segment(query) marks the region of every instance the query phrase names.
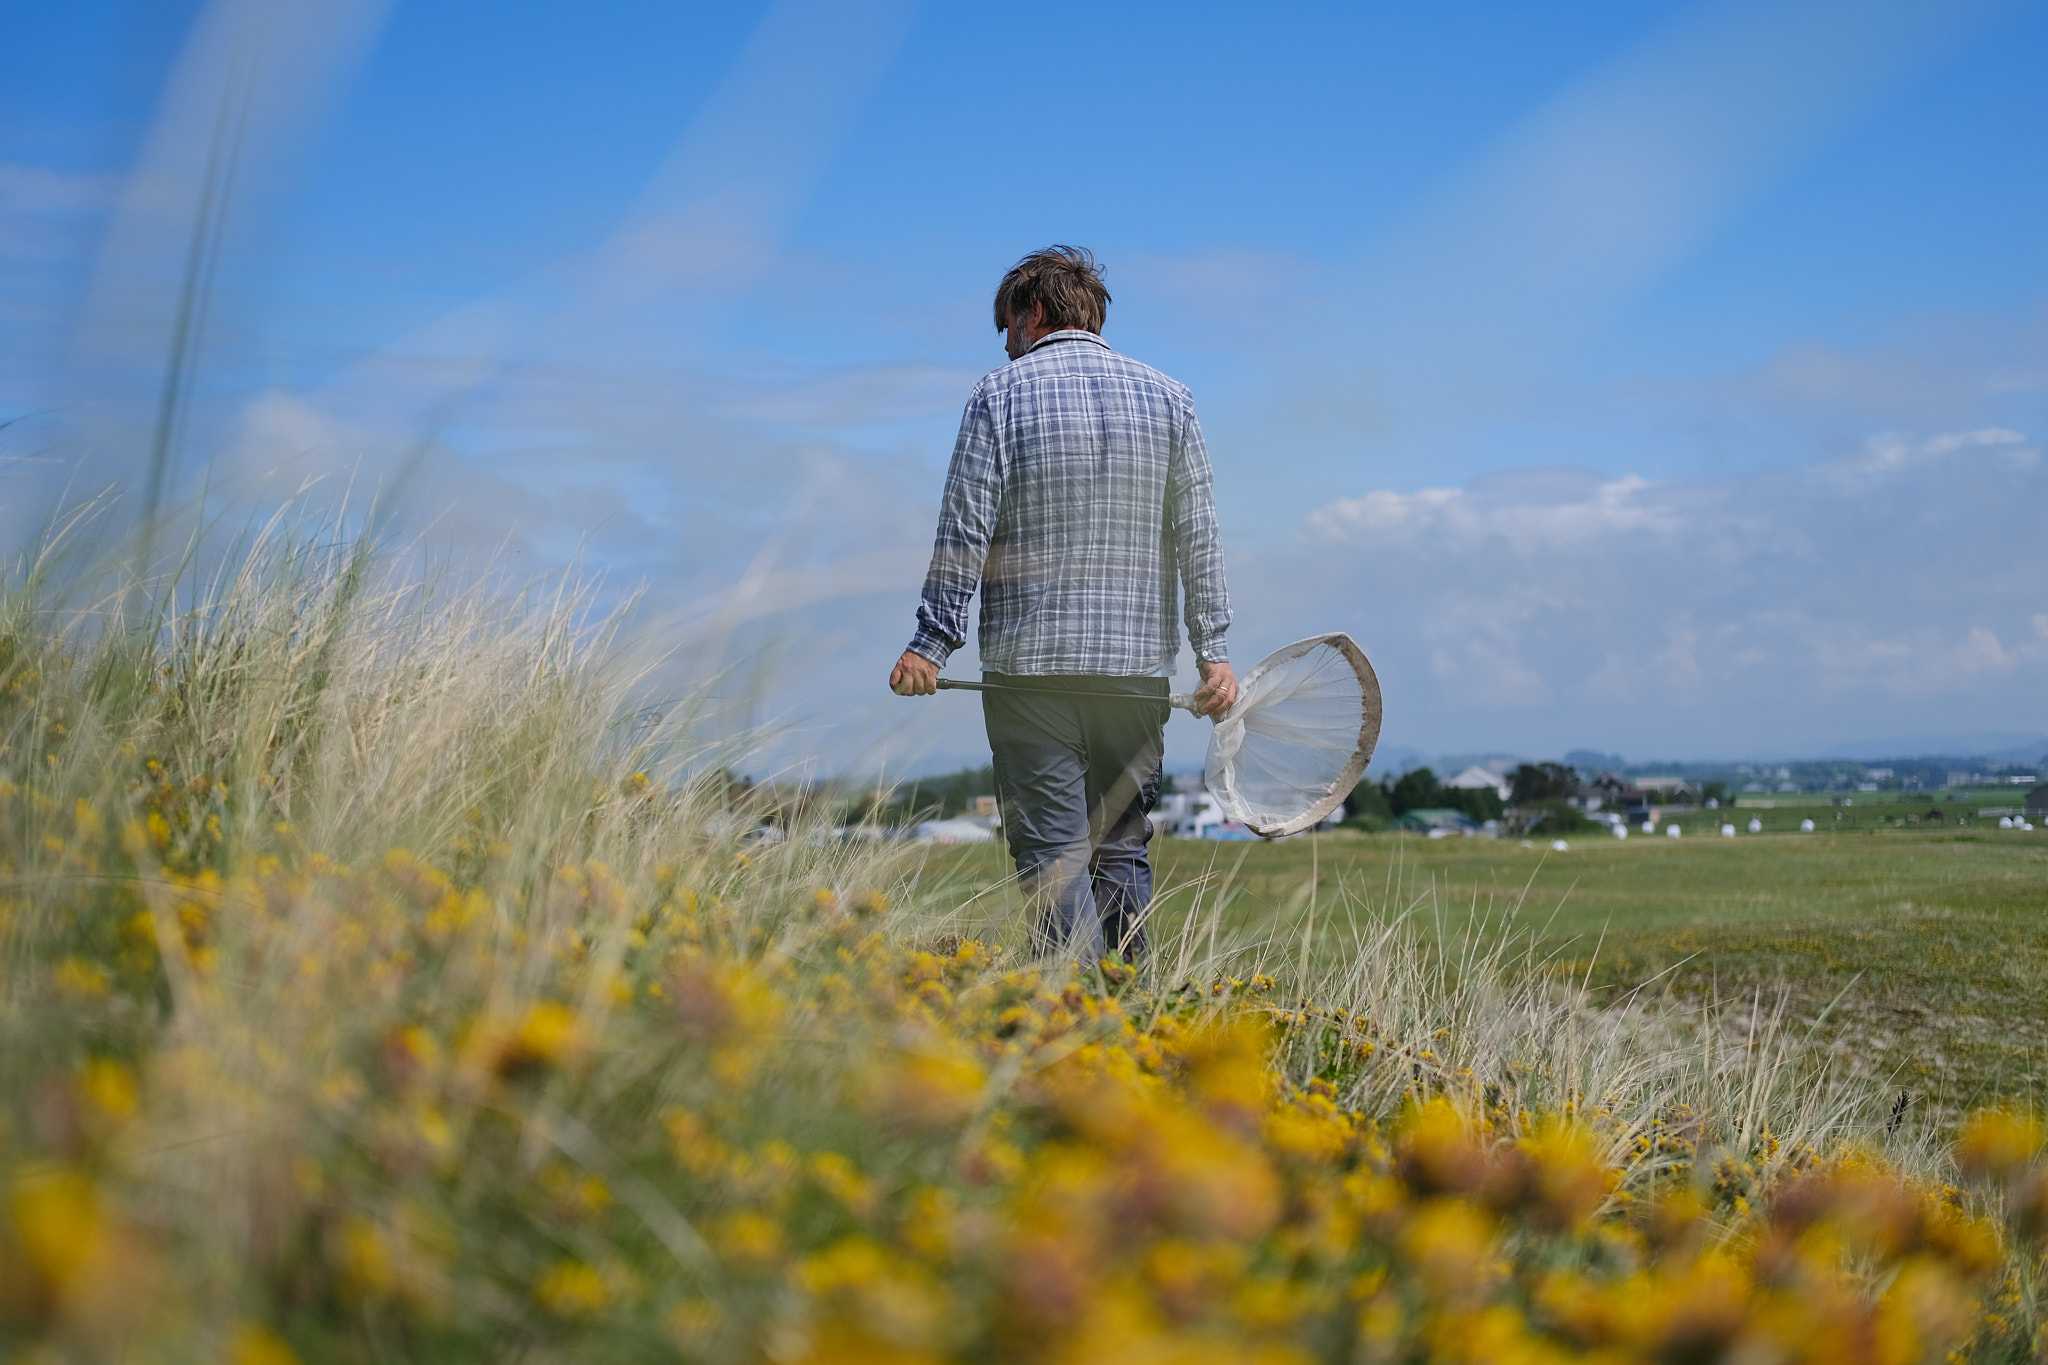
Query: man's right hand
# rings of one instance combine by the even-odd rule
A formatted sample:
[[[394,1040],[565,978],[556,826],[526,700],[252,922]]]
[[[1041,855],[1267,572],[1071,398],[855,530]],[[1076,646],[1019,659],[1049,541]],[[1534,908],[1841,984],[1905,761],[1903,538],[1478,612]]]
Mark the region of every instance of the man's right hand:
[[[914,651],[907,650],[901,656],[890,673],[888,686],[899,696],[923,696],[936,695],[939,672],[938,665]]]

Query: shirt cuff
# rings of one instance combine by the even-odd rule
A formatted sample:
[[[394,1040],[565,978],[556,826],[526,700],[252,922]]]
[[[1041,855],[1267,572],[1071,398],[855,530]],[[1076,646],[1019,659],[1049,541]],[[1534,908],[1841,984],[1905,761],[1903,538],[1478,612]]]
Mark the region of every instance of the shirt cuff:
[[[1193,646],[1196,659],[1201,663],[1229,663],[1229,654],[1226,642],[1222,637]]]
[[[907,647],[908,652],[916,653],[940,667],[945,665],[954,647],[934,632],[921,626],[917,631]]]

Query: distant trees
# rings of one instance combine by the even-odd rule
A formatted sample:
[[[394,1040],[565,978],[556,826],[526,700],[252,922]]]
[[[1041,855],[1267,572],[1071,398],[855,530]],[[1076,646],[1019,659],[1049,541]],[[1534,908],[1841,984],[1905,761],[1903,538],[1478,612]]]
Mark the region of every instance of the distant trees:
[[[1444,786],[1431,768],[1421,767],[1377,782],[1365,781],[1357,785],[1348,801],[1349,821],[1369,829],[1381,829],[1411,811],[1431,809],[1454,809],[1479,822],[1500,818],[1503,807],[1498,793],[1491,789],[1469,790]]]
[[[1436,808],[1442,805],[1443,788],[1433,770],[1427,767],[1420,767],[1409,771],[1396,778],[1388,792],[1388,799],[1396,816],[1418,809]]]
[[[1535,764],[1521,764],[1510,773],[1511,801],[1517,806],[1528,806],[1551,802],[1564,802],[1576,795],[1579,787],[1579,776],[1573,768],[1557,762],[1543,762]]]
[[[1604,828],[1563,799],[1548,799],[1521,807],[1521,832],[1530,835],[1545,835],[1554,837],[1599,831]]]
[[[1347,800],[1347,821],[1372,829],[1383,828],[1396,817],[1386,790],[1378,781],[1366,779],[1359,782]]]
[[[994,793],[993,771],[990,764],[917,780],[891,790],[866,792],[848,803],[843,811],[844,823],[901,826],[917,820],[958,815],[967,810],[974,797]]]
[[[1438,806],[1454,809],[1481,823],[1500,818],[1504,812],[1504,804],[1496,790],[1492,788],[1470,789],[1443,787],[1438,790]]]

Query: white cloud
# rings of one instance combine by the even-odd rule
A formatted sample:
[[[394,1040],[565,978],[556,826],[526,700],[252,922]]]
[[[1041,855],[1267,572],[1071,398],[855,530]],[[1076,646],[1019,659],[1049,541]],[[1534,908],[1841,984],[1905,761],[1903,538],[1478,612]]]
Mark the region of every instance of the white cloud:
[[[1915,441],[1893,433],[1870,437],[1859,454],[1823,466],[1823,475],[1846,487],[1856,488],[1912,468],[1940,463],[1964,455],[1987,451],[2008,468],[2027,469],[2037,463],[2039,452],[2023,433],[2005,428],[1996,427],[1943,433]]]
[[[1602,481],[1567,471],[1537,471],[1480,482],[1473,488],[1428,487],[1411,493],[1378,490],[1325,505],[1309,514],[1310,529],[1327,539],[1347,543],[1375,537],[1429,539],[1464,550],[1493,542],[1519,552],[1571,548],[1616,535],[1662,535],[1676,532],[1682,521],[1669,491],[1633,474]]]
[[[1925,626],[1887,634],[1867,634],[1852,626],[1831,628],[1814,645],[1818,685],[1830,694],[1874,693],[1916,701],[1967,692],[1984,683],[2012,675],[2020,661],[1991,628],[1972,625],[1959,633],[1939,626]]]
[[[1581,743],[1668,753],[1774,749],[1806,752],[1823,743],[1893,733],[1899,705],[2017,708],[2048,690],[2048,622],[2039,591],[2048,563],[2037,520],[2048,490],[2040,465],[2007,457],[2038,444],[2025,431],[1986,426],[1866,442],[1853,456],[1800,471],[1671,482],[1553,470],[1412,489],[1372,489],[1313,511],[1298,549],[1263,564],[1240,619],[1256,624],[1291,587],[1286,629],[1352,628],[1368,646],[1387,690],[1389,722],[1426,748],[1565,748]],[[1840,496],[1842,470],[1875,465],[1852,499]]]

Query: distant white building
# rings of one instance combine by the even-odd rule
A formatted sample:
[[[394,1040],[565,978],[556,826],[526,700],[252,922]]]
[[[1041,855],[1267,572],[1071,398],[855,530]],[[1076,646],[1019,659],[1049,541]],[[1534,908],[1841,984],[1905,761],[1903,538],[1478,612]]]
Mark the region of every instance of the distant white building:
[[[1493,790],[1503,802],[1508,800],[1512,790],[1511,785],[1503,776],[1483,767],[1472,765],[1442,784],[1447,788],[1461,790]]]
[[[1166,793],[1162,795],[1148,817],[1156,834],[1185,838],[1201,838],[1209,828],[1225,824],[1225,818],[1215,799],[1206,791]]]

